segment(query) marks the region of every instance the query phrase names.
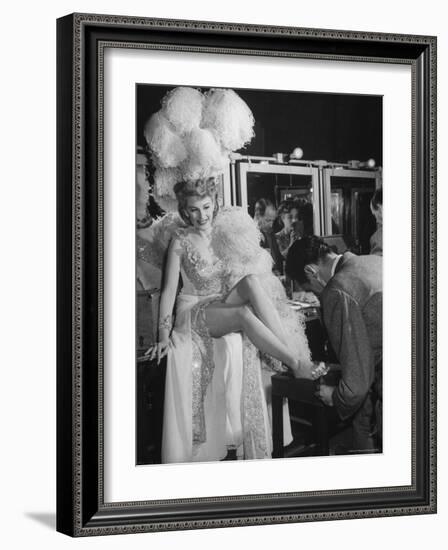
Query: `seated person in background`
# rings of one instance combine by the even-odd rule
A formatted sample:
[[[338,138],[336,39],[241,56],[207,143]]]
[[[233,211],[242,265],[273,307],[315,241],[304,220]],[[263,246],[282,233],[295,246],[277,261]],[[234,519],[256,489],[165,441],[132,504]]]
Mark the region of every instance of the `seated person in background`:
[[[312,281],[323,289],[320,295],[324,322],[332,346],[340,362],[342,374],[339,383],[336,387],[320,384],[318,395],[327,406],[334,406],[341,420],[351,418],[353,429],[353,449],[363,451],[381,450],[382,378],[382,258],[375,255],[357,256],[348,251],[338,256],[320,237],[312,236],[303,238],[293,243],[288,252],[286,267],[287,274],[301,284],[313,284]],[[377,426],[377,441],[372,434],[375,419]],[[373,401],[376,394],[376,416]]]
[[[378,188],[374,193],[370,205],[371,211],[376,220],[377,225],[377,229],[370,238],[370,254],[375,254],[381,256],[383,255],[382,238],[383,229],[382,194],[382,188]]]
[[[264,248],[269,249],[274,262],[274,272],[281,275],[283,272],[283,259],[273,232],[273,224],[276,217],[276,210],[274,204],[268,199],[261,198],[256,201],[255,206],[254,220],[255,220],[262,235],[261,246]]]

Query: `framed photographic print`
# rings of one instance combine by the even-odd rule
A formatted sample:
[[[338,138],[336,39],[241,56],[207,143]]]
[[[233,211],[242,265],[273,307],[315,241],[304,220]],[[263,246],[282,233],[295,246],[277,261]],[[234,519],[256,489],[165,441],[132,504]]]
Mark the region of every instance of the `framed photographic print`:
[[[72,536],[81,536],[429,513],[436,512],[436,299],[435,264],[436,242],[436,38],[429,37],[82,14],[73,14],[58,20],[58,447],[57,530]]]

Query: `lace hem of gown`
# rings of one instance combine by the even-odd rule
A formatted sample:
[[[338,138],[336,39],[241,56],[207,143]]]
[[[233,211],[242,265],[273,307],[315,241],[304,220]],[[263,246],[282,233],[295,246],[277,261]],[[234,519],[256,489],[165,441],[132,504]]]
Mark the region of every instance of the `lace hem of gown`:
[[[205,394],[213,376],[214,368],[214,349],[213,342],[206,323],[205,313],[205,309],[208,305],[221,299],[220,295],[200,302],[193,307],[191,313],[192,355],[192,418],[193,444],[199,444],[205,442],[207,436],[204,409]]]
[[[270,436],[266,431],[264,412],[263,396],[261,388],[261,383],[260,360],[259,353],[255,346],[251,343],[247,336],[243,335],[243,385],[242,400],[243,412],[242,416],[244,455],[245,459],[259,459],[270,458],[270,446],[268,440]]]

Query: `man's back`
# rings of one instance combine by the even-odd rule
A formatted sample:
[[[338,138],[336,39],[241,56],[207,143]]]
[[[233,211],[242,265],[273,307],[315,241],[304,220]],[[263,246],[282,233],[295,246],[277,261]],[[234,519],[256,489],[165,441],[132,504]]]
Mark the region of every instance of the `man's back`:
[[[332,346],[340,362],[342,370],[342,377],[333,395],[333,402],[341,418],[347,418],[363,407],[366,402],[366,397],[373,383],[382,359],[382,258],[378,256],[356,256],[349,252],[344,254],[336,266],[335,275],[330,279],[321,296],[324,320]],[[364,433],[365,441],[359,444],[361,449],[370,446],[369,430],[367,426],[360,433]]]
[[[374,356],[374,362],[378,363],[382,357],[382,257],[377,255],[369,255],[357,256],[347,251],[338,263],[334,277],[330,280],[323,292],[322,299],[325,314],[325,303],[328,309],[340,297],[340,293],[346,294],[359,306],[366,328],[367,333]]]
[[[350,252],[346,252],[340,260],[336,268],[334,277],[329,281],[326,289],[330,289],[333,287],[340,289],[349,294],[363,307],[373,294],[378,292],[382,293],[382,257],[374,255],[366,255],[358,256]]]

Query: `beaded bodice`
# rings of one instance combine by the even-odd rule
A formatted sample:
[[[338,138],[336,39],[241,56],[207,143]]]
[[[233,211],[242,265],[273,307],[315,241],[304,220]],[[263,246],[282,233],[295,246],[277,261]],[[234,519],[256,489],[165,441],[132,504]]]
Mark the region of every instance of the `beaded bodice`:
[[[180,240],[183,250],[181,258],[181,268],[183,283],[183,293],[203,296],[207,296],[219,294],[223,293],[223,266],[221,261],[213,254],[208,258],[203,255],[197,245],[193,243],[184,230],[180,230],[176,233]]]

